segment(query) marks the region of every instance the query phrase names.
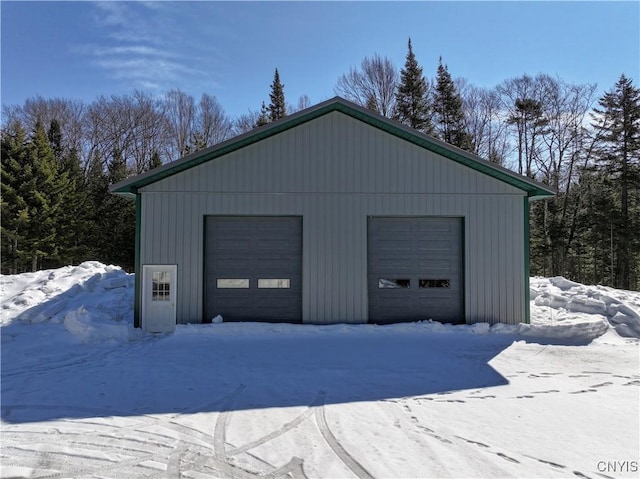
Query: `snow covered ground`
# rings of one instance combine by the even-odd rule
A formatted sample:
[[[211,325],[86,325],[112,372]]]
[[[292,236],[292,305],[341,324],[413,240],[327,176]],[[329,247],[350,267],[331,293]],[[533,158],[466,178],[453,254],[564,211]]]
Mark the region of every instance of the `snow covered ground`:
[[[234,478],[532,477],[639,477],[640,365],[640,293],[576,284],[563,278],[531,279],[532,324],[515,326],[479,324],[460,327],[427,322],[386,326],[315,326],[229,323],[179,326],[172,335],[146,335],[132,328],[133,277],[116,268],[91,261],[78,266],[12,276],[1,276],[1,477]]]

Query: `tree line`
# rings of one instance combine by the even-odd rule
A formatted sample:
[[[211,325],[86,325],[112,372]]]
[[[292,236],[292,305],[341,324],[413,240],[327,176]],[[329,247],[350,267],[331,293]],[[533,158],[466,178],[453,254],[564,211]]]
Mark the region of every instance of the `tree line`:
[[[562,275],[580,282],[604,284],[627,289],[640,287],[640,117],[640,91],[625,74],[600,98],[596,98],[596,85],[574,84],[546,74],[528,75],[507,79],[492,88],[480,88],[464,79],[454,78],[441,57],[432,78],[424,74],[409,38],[405,64],[398,70],[391,60],[378,54],[366,58],[337,79],[334,92],[348,100],[541,182],[558,191],[556,198],[531,203],[531,272],[535,275]],[[122,95],[101,96],[91,103],[65,99],[30,98],[22,105],[3,106],[2,147],[2,273],[14,273],[95,259],[133,270],[135,212],[133,202],[108,194],[109,185],[266,124],[311,105],[306,94],[294,104],[287,103],[279,72],[276,68],[266,103],[232,119],[214,97],[205,93],[198,100],[176,88],[159,97],[138,90]]]

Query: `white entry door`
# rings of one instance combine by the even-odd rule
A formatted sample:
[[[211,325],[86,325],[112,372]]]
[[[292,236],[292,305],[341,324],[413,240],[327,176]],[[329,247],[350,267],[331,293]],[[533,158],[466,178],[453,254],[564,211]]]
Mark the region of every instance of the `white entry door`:
[[[142,329],[147,332],[171,332],[175,330],[176,322],[176,299],[177,265],[143,265],[142,286],[143,295],[142,306]]]

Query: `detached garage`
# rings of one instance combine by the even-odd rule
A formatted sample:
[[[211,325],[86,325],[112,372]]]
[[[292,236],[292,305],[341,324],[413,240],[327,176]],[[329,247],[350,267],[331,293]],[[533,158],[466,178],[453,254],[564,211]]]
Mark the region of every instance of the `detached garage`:
[[[113,193],[135,197],[137,214],[136,231],[136,286],[135,325],[149,331],[171,331],[177,323],[209,322],[219,314],[227,321],[258,321],[324,324],[337,323],[388,323],[428,319],[456,323],[491,322],[516,323],[528,321],[528,223],[529,201],[554,195],[550,188],[337,97],[298,113],[113,186]]]

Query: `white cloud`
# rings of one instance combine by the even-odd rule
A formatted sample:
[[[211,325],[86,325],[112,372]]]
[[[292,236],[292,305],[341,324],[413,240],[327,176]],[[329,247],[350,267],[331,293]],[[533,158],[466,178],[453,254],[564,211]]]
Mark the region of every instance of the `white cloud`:
[[[189,23],[181,14],[186,7],[177,10],[175,5],[158,2],[94,2],[95,12],[96,33],[102,37],[102,41],[73,48],[76,53],[89,58],[90,63],[103,70],[108,77],[119,80],[126,80],[138,87],[153,90],[165,89],[180,86],[186,82],[195,83],[211,80],[201,66],[207,57],[186,43],[194,40],[185,32],[189,32]],[[204,42],[206,51],[209,46]]]
[[[113,2],[99,1],[92,4],[101,12],[96,14],[97,19],[103,24],[113,26],[126,25],[128,20],[127,9],[127,5],[122,2]]]
[[[174,80],[178,79],[183,75],[198,75],[204,73],[178,62],[174,62],[162,59],[158,59],[138,57],[132,57],[124,58],[114,57],[114,58],[95,60],[95,64],[109,71],[114,78],[123,79],[131,78],[152,81],[153,79],[162,80]]]
[[[125,46],[103,47],[93,45],[90,49],[90,53],[95,56],[102,57],[107,56],[130,55],[150,56],[170,58],[180,57],[177,53],[154,47],[143,45],[129,45]]]

